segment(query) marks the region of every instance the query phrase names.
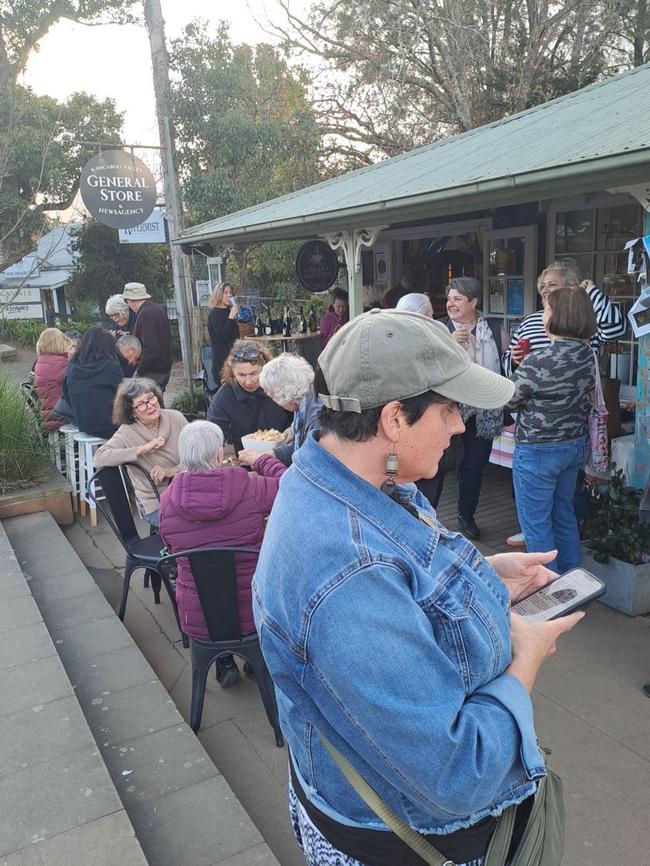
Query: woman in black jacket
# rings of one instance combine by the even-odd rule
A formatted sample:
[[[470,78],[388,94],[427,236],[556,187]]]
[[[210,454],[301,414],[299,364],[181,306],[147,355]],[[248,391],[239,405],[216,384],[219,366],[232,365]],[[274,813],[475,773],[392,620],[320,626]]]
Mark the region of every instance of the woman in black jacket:
[[[247,340],[237,340],[234,345],[223,368],[223,376],[224,382],[212,399],[208,411],[208,419],[219,426],[223,431],[225,440],[233,444],[237,453],[242,449],[241,437],[254,432],[259,429],[276,429],[281,432],[291,424],[292,415],[272,400],[259,385],[259,374],[266,361],[270,360],[271,356],[267,349]]]
[[[217,387],[221,384],[221,371],[232,347],[239,334],[238,326],[235,320],[239,310],[238,305],[233,303],[233,290],[231,285],[227,283],[221,283],[215,289],[208,302],[211,311],[208,318],[208,328],[212,349],[212,369],[213,377]]]
[[[75,354],[68,364],[63,384],[63,398],[71,407],[76,423],[80,431],[90,435],[108,439],[116,432],[117,428],[112,422],[112,414],[113,402],[116,390],[123,378],[123,374],[116,352],[114,339],[108,332],[98,327],[92,327],[84,334]]]

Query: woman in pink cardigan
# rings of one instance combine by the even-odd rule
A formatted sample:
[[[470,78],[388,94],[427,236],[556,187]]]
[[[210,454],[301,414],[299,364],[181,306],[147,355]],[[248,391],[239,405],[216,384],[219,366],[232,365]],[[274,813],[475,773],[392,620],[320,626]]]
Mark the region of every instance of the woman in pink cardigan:
[[[199,547],[242,546],[259,550],[264,534],[265,524],[278,490],[279,480],[250,474],[242,468],[221,467],[223,456],[223,434],[219,426],[207,421],[194,421],[181,431],[178,442],[180,470],[160,499],[160,531],[169,552],[174,553]],[[178,562],[176,597],[182,630],[190,637],[210,639],[189,564],[182,557]],[[257,563],[257,554],[236,554],[236,564],[240,627],[243,634],[255,632],[255,626],[252,613],[251,582]],[[240,678],[234,659],[230,656],[217,661],[217,676],[222,687],[230,686]]]

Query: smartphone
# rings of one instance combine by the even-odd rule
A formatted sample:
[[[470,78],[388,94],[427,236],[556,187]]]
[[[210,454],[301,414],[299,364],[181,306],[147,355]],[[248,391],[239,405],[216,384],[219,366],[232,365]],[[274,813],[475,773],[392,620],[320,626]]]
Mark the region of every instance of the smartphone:
[[[550,583],[514,604],[511,609],[529,622],[543,622],[561,617],[583,608],[588,604],[602,595],[606,590],[605,584],[599,578],[582,568],[575,568],[558,577]]]

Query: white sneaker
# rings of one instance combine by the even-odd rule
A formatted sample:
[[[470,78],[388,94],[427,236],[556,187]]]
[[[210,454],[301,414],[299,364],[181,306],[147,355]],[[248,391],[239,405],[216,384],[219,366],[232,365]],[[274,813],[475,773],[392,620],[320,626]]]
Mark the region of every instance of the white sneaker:
[[[512,535],[506,539],[506,545],[513,547],[525,547],[526,545],[525,538],[522,532]]]

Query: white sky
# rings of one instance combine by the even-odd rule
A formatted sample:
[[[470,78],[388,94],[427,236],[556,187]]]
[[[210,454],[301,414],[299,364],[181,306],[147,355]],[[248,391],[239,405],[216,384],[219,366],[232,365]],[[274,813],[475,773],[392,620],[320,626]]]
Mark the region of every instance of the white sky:
[[[42,40],[39,50],[30,59],[23,81],[38,94],[63,99],[75,91],[84,90],[100,98],[113,97],[120,111],[124,111],[124,134],[126,144],[158,144],[153,91],[149,42],[144,26],[115,26],[87,27],[62,20]],[[269,37],[256,25],[252,12],[260,20],[264,19],[263,9],[273,10],[273,0],[230,0],[226,3],[203,0],[161,0],[168,41],[180,35],[185,25],[198,16],[215,28],[220,19],[231,22],[231,38],[235,43],[269,41]],[[309,5],[309,0],[294,0],[292,9],[301,10]]]

